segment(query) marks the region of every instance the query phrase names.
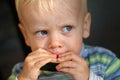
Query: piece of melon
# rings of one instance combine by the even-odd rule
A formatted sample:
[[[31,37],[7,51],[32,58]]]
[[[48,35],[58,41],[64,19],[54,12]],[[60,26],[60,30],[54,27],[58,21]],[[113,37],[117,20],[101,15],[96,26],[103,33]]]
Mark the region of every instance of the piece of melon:
[[[56,68],[56,66],[60,63],[58,62],[51,62],[49,63],[48,63],[42,67],[41,68],[40,70],[47,71],[57,71]]]

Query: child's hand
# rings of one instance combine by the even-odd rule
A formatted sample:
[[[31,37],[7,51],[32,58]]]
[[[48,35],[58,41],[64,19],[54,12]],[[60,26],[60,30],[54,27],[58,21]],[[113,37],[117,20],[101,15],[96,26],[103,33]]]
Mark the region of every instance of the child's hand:
[[[50,62],[55,60],[55,56],[49,52],[43,49],[39,49],[37,50],[32,52],[26,57],[23,68],[21,72],[18,76],[18,80],[37,80],[38,76],[40,75],[42,71],[41,72],[40,68],[49,62]]]
[[[61,72],[70,74],[74,79],[75,80],[89,80],[89,76],[90,70],[89,70],[87,62],[81,57],[75,54],[71,53],[65,53],[67,54],[63,54],[59,56],[58,61],[61,62],[56,68],[57,68],[57,70]]]

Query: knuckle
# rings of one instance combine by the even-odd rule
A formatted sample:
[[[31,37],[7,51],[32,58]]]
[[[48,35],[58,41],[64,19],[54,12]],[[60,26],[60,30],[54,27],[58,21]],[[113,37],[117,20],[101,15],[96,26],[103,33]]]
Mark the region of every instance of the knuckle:
[[[32,62],[30,57],[27,57],[25,60],[25,64],[26,64],[30,66],[32,66]]]
[[[69,66],[73,65],[71,61],[69,61],[67,62],[68,66]]]
[[[29,62],[31,59],[31,57],[26,57],[25,62]]]
[[[44,50],[40,48],[36,51],[42,51]]]
[[[33,65],[36,66],[41,65],[41,64],[40,60],[39,62],[37,62]]]

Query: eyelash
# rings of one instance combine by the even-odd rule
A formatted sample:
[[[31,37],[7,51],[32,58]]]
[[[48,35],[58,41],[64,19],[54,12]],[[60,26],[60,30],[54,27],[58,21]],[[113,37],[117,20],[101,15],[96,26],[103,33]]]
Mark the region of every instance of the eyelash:
[[[63,32],[70,32],[71,31],[73,27],[70,25],[65,26],[63,28]],[[68,31],[66,31],[67,28]],[[65,29],[65,30],[64,31],[64,29]]]
[[[63,27],[62,28],[63,33],[67,33],[71,31],[73,28],[73,26],[69,25],[67,25]],[[39,30],[41,31],[37,31],[35,34],[42,36],[46,36],[48,33],[48,31],[46,30]]]
[[[44,36],[48,34],[48,31],[46,30],[39,30],[41,31],[37,31],[36,34],[42,36]]]

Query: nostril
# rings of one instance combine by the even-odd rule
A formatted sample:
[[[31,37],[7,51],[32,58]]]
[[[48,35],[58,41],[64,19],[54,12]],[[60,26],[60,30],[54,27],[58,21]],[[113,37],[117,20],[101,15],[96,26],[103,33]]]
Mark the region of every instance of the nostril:
[[[54,44],[50,44],[48,47],[51,49],[60,48],[62,48],[62,44],[56,43],[52,43]]]
[[[60,45],[57,47],[62,48],[62,46]]]

